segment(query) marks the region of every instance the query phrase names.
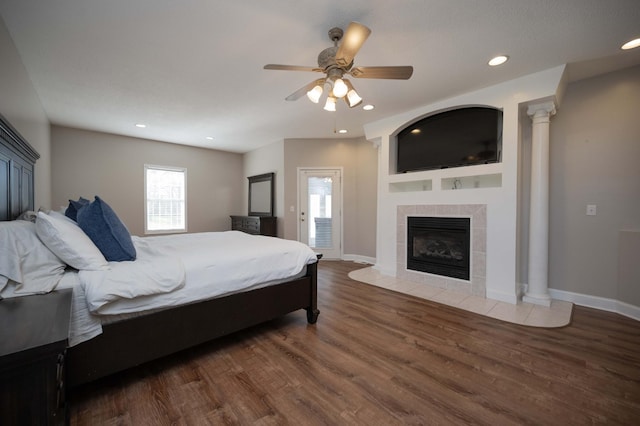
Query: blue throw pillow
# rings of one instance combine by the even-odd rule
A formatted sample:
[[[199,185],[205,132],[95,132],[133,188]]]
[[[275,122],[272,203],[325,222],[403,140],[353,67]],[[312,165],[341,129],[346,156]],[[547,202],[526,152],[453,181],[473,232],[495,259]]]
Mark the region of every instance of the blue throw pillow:
[[[69,200],[69,204],[65,212],[65,216],[77,222],[77,211],[82,207],[90,203],[90,200],[80,197],[77,201]]]
[[[130,233],[124,224],[109,205],[96,195],[94,201],[80,208],[77,214],[77,222],[80,227],[89,237],[102,253],[107,261],[131,261],[136,259],[136,251],[132,241]]]

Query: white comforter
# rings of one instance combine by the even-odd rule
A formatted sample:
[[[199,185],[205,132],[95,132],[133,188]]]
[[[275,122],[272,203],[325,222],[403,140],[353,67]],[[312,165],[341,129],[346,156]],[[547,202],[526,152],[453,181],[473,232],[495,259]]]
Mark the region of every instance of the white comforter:
[[[111,270],[99,271],[81,271],[77,274],[89,313],[76,313],[76,317],[84,317],[93,324],[86,325],[87,330],[77,332],[83,339],[73,339],[73,331],[69,342],[76,345],[91,335],[99,334],[100,330],[96,330],[96,321],[100,321],[99,315],[114,315],[141,312],[185,304],[264,286],[290,278],[303,272],[306,265],[316,261],[316,255],[309,247],[299,242],[271,237],[249,235],[238,231],[218,232],[149,237],[132,237],[139,257],[134,262],[110,262]],[[81,309],[81,303],[76,303],[76,309]]]
[[[85,294],[88,310],[94,314],[115,314],[135,311],[138,304],[130,302],[142,300],[146,297],[167,293],[182,288],[185,284],[185,269],[180,256],[164,253],[142,238],[136,245],[137,257],[136,261],[110,262],[108,270],[99,270],[93,271],[85,270],[79,271],[79,277],[82,283]],[[121,304],[124,300],[124,307],[118,308]]]

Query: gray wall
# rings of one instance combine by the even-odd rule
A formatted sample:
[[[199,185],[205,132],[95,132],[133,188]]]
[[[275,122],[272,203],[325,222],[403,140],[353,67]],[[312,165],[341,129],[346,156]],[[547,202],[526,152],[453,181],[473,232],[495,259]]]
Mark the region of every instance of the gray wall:
[[[297,240],[298,213],[290,211],[291,206],[297,207],[297,167],[343,167],[343,254],[375,258],[377,199],[377,168],[378,154],[376,148],[362,137],[352,139],[285,139],[284,144],[285,190],[284,199],[284,238]]]
[[[344,252],[350,254],[354,254],[369,257],[375,259],[376,255],[377,201],[378,149],[371,143],[366,141],[356,144],[356,168],[357,172],[356,181],[356,192],[355,199],[357,239],[354,252]]]
[[[76,199],[80,196],[91,199],[97,194],[112,207],[134,235],[144,235],[144,164],[183,167],[187,167],[187,232],[225,231],[230,229],[230,215],[241,211],[243,182],[242,155],[238,154],[89,131],[56,126],[51,127],[52,148],[52,199],[54,208],[68,205],[68,199]]]
[[[236,213],[245,216],[248,212],[248,182],[247,177],[274,172],[275,191],[274,196],[274,214],[277,218],[277,237],[284,238],[284,142],[280,141],[252,151],[244,154],[243,160],[244,172],[242,202],[243,200],[242,210]]]
[[[35,208],[42,206],[49,209],[51,203],[51,180],[50,157],[51,153],[49,127],[49,122],[42,106],[24,66],[2,19],[0,17],[0,52],[2,52],[2,61],[0,65],[0,112],[40,155],[40,159],[35,164]]]
[[[634,67],[570,84],[556,116],[552,117],[550,129],[550,243],[549,288],[619,300],[617,286],[619,231],[625,229],[640,229],[640,67]],[[628,302],[640,300],[640,283],[636,283],[633,295],[622,297]],[[587,204],[597,204],[597,216],[585,216]],[[640,254],[635,252],[636,265],[640,265]]]

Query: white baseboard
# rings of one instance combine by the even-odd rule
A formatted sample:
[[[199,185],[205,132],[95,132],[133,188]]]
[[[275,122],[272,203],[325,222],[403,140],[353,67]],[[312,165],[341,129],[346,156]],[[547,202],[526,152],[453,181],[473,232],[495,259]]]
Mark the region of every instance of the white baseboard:
[[[576,293],[561,290],[549,289],[550,296],[554,299],[571,302],[577,305],[603,310],[620,314],[636,320],[640,320],[640,307],[613,299]]]
[[[371,265],[375,265],[376,261],[376,258],[358,255],[347,254],[343,254],[342,259],[343,260],[348,261],[352,261],[358,263],[368,264]]]

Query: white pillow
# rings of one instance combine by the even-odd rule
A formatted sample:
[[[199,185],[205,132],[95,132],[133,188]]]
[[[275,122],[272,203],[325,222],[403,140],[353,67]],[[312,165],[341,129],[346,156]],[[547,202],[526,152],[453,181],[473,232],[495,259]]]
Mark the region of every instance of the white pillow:
[[[53,211],[48,215],[40,211],[37,217],[36,224],[37,234],[47,247],[61,259],[70,266],[79,270],[104,270],[109,269],[108,263],[100,251],[91,240],[76,223],[57,212]]]
[[[36,224],[26,221],[11,221],[9,222],[0,222],[0,274],[6,278],[0,280],[0,284],[12,286],[12,293],[19,295],[46,293],[51,291],[55,288],[62,277],[66,266],[62,261],[43,244],[36,234]]]

